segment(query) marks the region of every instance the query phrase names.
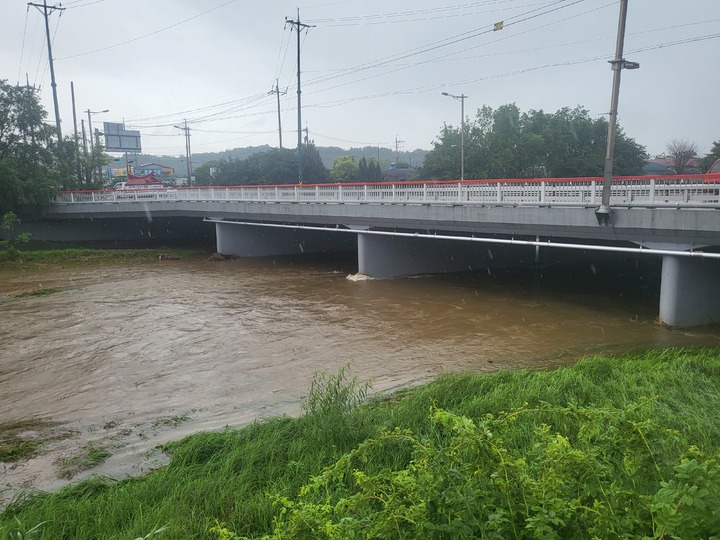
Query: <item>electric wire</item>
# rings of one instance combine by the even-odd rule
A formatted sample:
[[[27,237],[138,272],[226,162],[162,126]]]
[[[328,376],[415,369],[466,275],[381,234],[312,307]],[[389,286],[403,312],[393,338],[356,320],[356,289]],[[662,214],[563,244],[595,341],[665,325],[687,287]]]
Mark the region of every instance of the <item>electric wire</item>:
[[[59,14],[51,40],[50,45],[54,45],[60,22],[64,11],[59,11]],[[49,58],[47,58],[45,63],[41,80],[39,86],[42,87],[44,83],[49,67]]]
[[[403,95],[426,92],[449,86],[509,77],[535,71],[585,63],[606,59],[606,55],[599,55],[586,58],[542,65],[490,75],[424,87],[384,92],[371,95],[353,97],[320,104],[306,105],[310,108],[322,108],[339,106],[352,102],[396,95]],[[626,51],[629,54],[636,54],[653,50],[701,41],[719,38],[720,34],[712,34],[701,36],[657,44]],[[271,110],[261,112],[240,114],[219,118],[215,120],[227,120],[273,114]],[[287,107],[286,114],[291,109]],[[337,139],[345,142],[349,142],[342,139]]]
[[[483,46],[487,46],[488,42],[451,53],[446,54],[436,58],[410,64],[400,68],[393,64],[385,65],[391,71],[386,71],[335,85],[336,86],[327,87],[309,92],[307,93],[310,95],[354,84],[389,74],[394,74],[400,71],[434,62],[447,57],[453,55]],[[575,14],[559,20],[554,21],[508,36],[496,39],[490,43],[504,41],[534,31],[580,16],[590,13],[611,5],[612,3],[599,7],[595,8],[579,14]],[[332,80],[332,77],[327,77],[314,80],[306,84],[311,85]],[[536,17],[527,17],[521,21],[526,21]],[[583,1],[585,0],[577,0],[573,5]]]
[[[104,2],[105,0],[95,0],[84,4],[72,6],[70,7],[66,7],[64,8],[70,10],[72,9],[83,8],[92,5]]]
[[[20,59],[18,71],[17,83],[18,87],[20,83],[20,78],[22,69],[25,44],[27,26],[29,15],[30,6],[28,5],[26,10],[26,14],[24,26],[22,42]]]
[[[342,76],[354,74],[372,67],[373,68],[387,66],[392,63],[426,53],[484,35],[494,32],[494,26],[489,28],[476,29],[418,47],[393,55],[369,62],[350,68],[340,70],[338,74],[334,76],[322,77],[308,81],[308,85],[321,83]],[[563,0],[559,0],[551,4],[556,7],[541,13],[536,13],[542,8],[534,9],[511,18],[503,25],[506,27],[533,19],[583,2],[587,0],[575,0],[568,4]],[[558,7],[558,4],[565,4]],[[519,19],[514,22],[513,19]]]
[[[513,6],[508,6],[506,0],[499,0],[494,2],[485,2],[452,6],[379,15],[360,16],[322,19],[311,19],[309,22],[326,27],[341,27],[409,23],[432,20],[444,19],[461,17],[506,11],[538,5],[544,6],[551,5],[551,1],[536,2]],[[482,11],[474,11],[434,16],[423,16],[423,15],[447,11],[456,11],[485,5],[501,4],[504,6]],[[398,17],[407,17],[402,19]]]
[[[169,127],[179,115],[190,115],[204,111],[210,111],[228,105],[230,107],[212,113],[199,116],[195,116],[191,119],[192,123],[198,123],[205,122],[216,119],[231,119],[244,118],[264,113],[229,115],[230,113],[237,112],[251,108],[254,105],[264,105],[268,103],[266,93],[255,99],[246,100],[244,104],[239,101],[215,105],[191,111],[176,112],[164,115],[131,120],[138,127]],[[541,13],[536,13],[544,8],[537,8],[520,14],[507,20],[510,25],[514,19],[520,19],[515,22],[521,22],[535,18],[582,2],[586,0],[577,0],[559,7],[556,7],[560,4],[564,4],[567,0],[557,0],[551,4],[554,8]],[[337,74],[331,77],[320,78],[320,80],[311,80],[305,84],[311,85],[326,80],[348,75],[353,72],[358,72],[364,65],[366,69],[374,63],[370,62],[347,70],[342,70]],[[432,43],[433,48],[443,42],[457,38],[459,36],[454,36],[451,38]],[[412,51],[420,49],[409,57],[423,52],[423,47],[409,50]],[[157,123],[144,125],[143,122],[157,121],[161,121]],[[285,116],[287,119],[287,114],[290,109],[288,105]],[[488,33],[493,30],[487,30],[482,33]],[[162,119],[167,119],[166,123],[162,123]],[[380,59],[386,63],[388,59]],[[399,55],[395,55],[387,58],[393,58]],[[306,30],[305,38],[308,36]],[[463,36],[468,33],[458,35]]]
[[[155,36],[160,33],[176,27],[188,22],[194,20],[207,14],[222,8],[236,1],[237,0],[228,0],[224,3],[195,15],[159,29],[154,30],[151,32],[122,42],[85,52],[59,58],[55,59],[58,61],[72,59],[85,56],[99,52],[111,49],[135,42],[148,37]]]

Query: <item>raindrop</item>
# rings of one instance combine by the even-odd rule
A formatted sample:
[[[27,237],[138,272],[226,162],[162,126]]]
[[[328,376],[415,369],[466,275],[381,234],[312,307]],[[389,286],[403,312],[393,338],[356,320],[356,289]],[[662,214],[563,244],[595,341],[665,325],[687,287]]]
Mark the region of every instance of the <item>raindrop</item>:
[[[597,270],[594,264],[591,263],[590,265],[590,269],[593,275],[597,275]]]

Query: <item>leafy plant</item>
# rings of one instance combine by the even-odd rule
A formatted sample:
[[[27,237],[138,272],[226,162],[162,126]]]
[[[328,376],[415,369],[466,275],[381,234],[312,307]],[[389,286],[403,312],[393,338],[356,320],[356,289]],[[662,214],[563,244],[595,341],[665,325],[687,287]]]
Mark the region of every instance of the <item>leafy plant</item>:
[[[12,233],[14,226],[20,222],[14,212],[8,212],[4,214],[0,223],[0,231],[6,239],[0,241],[0,256],[9,260],[14,260],[18,258],[19,254],[17,247],[30,241],[30,233],[23,233],[13,236]]]
[[[434,407],[430,416],[433,434],[419,437],[406,428],[383,432],[346,454],[301,489],[296,499],[277,494],[273,497],[278,508],[274,532],[266,540],[298,538],[384,538],[462,539],[651,538],[706,538],[720,531],[720,518],[712,512],[720,506],[719,470],[716,458],[709,459],[693,448],[675,469],[675,478],[665,483],[654,453],[654,439],[678,437],[674,432],[659,427],[644,418],[653,400],[642,400],[621,409],[542,405],[532,408],[525,406],[502,415],[487,415],[478,422]],[[524,454],[505,444],[505,435],[517,422],[529,419],[536,423],[531,451]],[[405,450],[412,456],[405,467],[395,469],[377,466],[383,455]],[[557,431],[550,424],[563,426],[569,418],[579,428]],[[232,538],[228,531],[215,530],[223,538]]]

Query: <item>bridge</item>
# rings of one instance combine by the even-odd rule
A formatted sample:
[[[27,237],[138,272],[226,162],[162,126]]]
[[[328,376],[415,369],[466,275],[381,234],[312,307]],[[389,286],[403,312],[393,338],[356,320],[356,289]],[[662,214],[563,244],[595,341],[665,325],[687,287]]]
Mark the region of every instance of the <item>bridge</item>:
[[[348,249],[357,250],[358,272],[381,279],[407,275],[518,266],[543,266],[578,257],[592,258],[607,252],[662,258],[659,320],[669,325],[685,327],[720,322],[720,174],[707,175],[616,177],[611,184],[611,215],[608,224],[600,225],[595,213],[601,201],[602,178],[529,179],[215,187],[61,192],[44,213],[42,238],[54,234],[66,239],[161,236],[165,234],[189,234],[188,223],[213,227],[218,252],[240,256],[260,256]]]

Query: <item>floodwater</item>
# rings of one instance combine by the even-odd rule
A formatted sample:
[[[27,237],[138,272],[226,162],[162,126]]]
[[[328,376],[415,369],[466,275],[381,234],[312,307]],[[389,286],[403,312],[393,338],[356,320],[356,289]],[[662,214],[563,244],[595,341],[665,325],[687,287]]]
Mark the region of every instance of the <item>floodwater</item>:
[[[571,363],[584,354],[633,348],[720,344],[720,328],[674,331],[653,323],[657,308],[653,280],[635,276],[623,291],[618,272],[588,265],[579,268],[546,270],[543,277],[530,273],[482,273],[411,278],[382,281],[356,277],[353,261],[295,258],[212,261],[200,256],[183,259],[0,274],[0,424],[16,421],[38,422],[21,436],[49,438],[38,457],[0,466],[0,509],[20,488],[51,490],[94,473],[120,477],[145,473],[167,461],[156,445],[199,431],[242,425],[267,416],[299,413],[299,400],[316,372],[335,372],[346,363],[359,379],[372,381],[374,392],[384,392],[426,381],[443,372],[495,370],[501,368],[545,368]],[[67,471],[67,463],[90,446],[105,448],[112,456],[102,464],[87,471]],[[41,288],[57,289],[52,295],[22,297],[18,293]]]

